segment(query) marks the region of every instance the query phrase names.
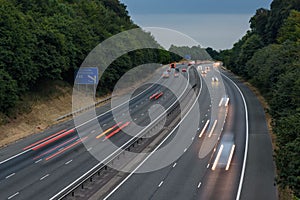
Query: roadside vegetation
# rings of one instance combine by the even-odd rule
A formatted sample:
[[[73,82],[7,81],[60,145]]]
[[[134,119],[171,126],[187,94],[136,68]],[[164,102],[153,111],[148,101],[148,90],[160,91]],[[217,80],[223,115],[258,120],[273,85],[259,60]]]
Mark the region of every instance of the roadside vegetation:
[[[261,94],[265,97],[270,107],[268,111],[272,117],[272,124],[276,139],[275,159],[278,172],[276,180],[280,187],[280,198],[284,198],[286,191],[291,191],[293,198],[300,198],[300,97],[299,99],[300,91],[300,0],[274,0],[271,5],[271,10],[261,8],[257,10],[255,15],[251,18],[250,23],[251,30],[229,50],[225,50],[218,52],[210,48],[207,50],[214,59],[223,61],[224,65],[234,73],[241,76],[248,81],[254,86],[259,89]]]
[[[90,0],[92,1],[81,0],[0,0],[0,115],[2,119],[6,117],[9,120],[12,115],[16,116],[16,111],[22,113],[23,109],[15,109],[25,100],[24,96],[30,96],[32,91],[37,92],[44,90],[39,86],[52,80],[61,80],[72,85],[74,80],[74,72],[78,69],[85,58],[94,47],[107,38],[120,32],[134,28],[139,28],[131,20],[126,9],[125,5],[120,3],[119,0]],[[166,51],[144,49],[128,53],[118,59],[108,68],[98,86],[97,95],[104,95],[110,92],[120,76],[130,69],[141,64],[150,63],[168,63],[175,60],[180,60],[179,56],[171,54]],[[150,34],[144,33],[155,45],[159,46]],[[4,122],[8,120],[2,120]]]

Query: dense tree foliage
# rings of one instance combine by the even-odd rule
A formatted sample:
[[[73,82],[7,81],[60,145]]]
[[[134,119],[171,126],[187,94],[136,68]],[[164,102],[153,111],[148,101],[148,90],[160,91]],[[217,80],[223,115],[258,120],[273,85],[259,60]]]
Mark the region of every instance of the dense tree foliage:
[[[7,114],[24,92],[27,92],[33,89],[37,83],[41,83],[46,79],[61,79],[72,83],[74,79],[74,71],[79,68],[84,59],[93,48],[105,39],[122,31],[138,27],[130,20],[125,6],[117,0],[21,0],[0,0],[0,98],[0,111]],[[150,61],[161,62],[169,62],[176,58],[165,52],[147,50],[145,51],[137,51],[123,57],[113,64],[106,74],[106,80],[101,82],[101,89],[108,92],[123,72],[133,67],[142,62],[146,63]],[[149,41],[153,40],[149,34]]]
[[[258,9],[250,21],[251,30],[240,40],[236,43],[232,49],[220,51],[219,56],[227,68],[231,69],[235,73],[241,75],[259,89],[269,103],[273,121],[274,131],[277,136],[277,148],[275,152],[275,156],[278,173],[277,181],[282,188],[288,187],[293,190],[296,196],[300,198],[300,156],[300,100],[299,96],[300,92],[300,11],[300,0],[274,0],[271,5],[271,10],[262,9]]]
[[[208,54],[209,54],[211,58],[215,60],[219,60],[221,58],[219,57],[220,53],[219,52],[210,47],[209,47],[205,49]]]

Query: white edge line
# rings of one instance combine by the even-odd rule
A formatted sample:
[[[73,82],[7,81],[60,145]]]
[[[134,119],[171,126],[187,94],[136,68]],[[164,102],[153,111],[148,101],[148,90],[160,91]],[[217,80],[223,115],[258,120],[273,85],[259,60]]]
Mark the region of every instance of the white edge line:
[[[152,154],[156,152],[165,141],[171,136],[181,123],[182,123],[189,113],[194,106],[197,101],[198,103],[198,99],[201,93],[202,89],[202,80],[200,77],[201,83],[201,87],[198,95],[196,99],[197,99],[186,114],[181,120],[167,136],[150,154],[135,168],[131,173],[116,186],[103,200],[105,200],[107,199],[119,188],[137,171],[152,155]]]
[[[76,129],[96,119],[112,111],[113,110],[118,108],[131,100],[133,99],[130,99],[117,106],[97,116],[77,126],[71,129]],[[34,147],[30,148],[13,156],[10,157],[2,161],[0,161],[0,165],[19,156],[24,154],[31,150]],[[136,98],[145,92],[149,89],[162,78],[160,77],[159,79],[150,86],[140,93],[132,98],[134,99]]]
[[[32,149],[27,149],[27,150],[19,153],[9,158],[7,158],[7,159],[0,162],[0,165],[8,161],[21,155],[26,153],[27,152],[31,150]]]
[[[129,143],[134,139],[134,137],[128,141],[124,144],[102,161],[100,162],[84,174],[75,180],[71,183],[56,194],[49,199],[49,200],[53,200],[55,199],[60,195],[67,190],[74,184],[88,174],[98,167],[103,163],[107,161],[111,155],[122,149]],[[176,100],[168,109],[154,120],[153,119],[153,123],[155,122],[172,107],[176,102]],[[145,131],[151,124],[149,124],[149,125],[139,132],[136,136],[137,137],[139,136],[141,132]],[[201,84],[201,86],[197,100],[200,95],[202,90],[202,79],[200,77]],[[180,124],[183,120],[185,117],[177,124],[177,125],[174,130],[170,133],[172,134]],[[186,90],[189,84],[187,84],[187,85],[183,92],[178,98],[179,98],[179,100]],[[156,146],[158,147],[154,150],[156,151],[160,146]],[[196,100],[192,107],[194,106],[197,101]],[[188,75],[188,79],[187,82],[189,82],[189,77]],[[126,177],[124,182],[127,180]],[[169,134],[167,137],[168,137],[171,135]],[[122,184],[123,184],[123,182],[119,183]],[[191,109],[190,109],[188,113],[189,113]],[[59,199],[61,199],[62,198],[57,198]],[[163,143],[165,141],[164,139]],[[152,155],[151,153],[150,157]],[[189,72],[187,73],[189,74]],[[146,159],[148,159],[147,157]]]
[[[248,147],[248,133],[249,129],[248,124],[248,111],[246,102],[243,94],[240,89],[236,84],[236,83],[229,78],[224,74],[222,72],[222,75],[232,82],[238,90],[243,100],[244,105],[245,109],[246,125],[246,137],[245,146],[244,157],[242,169],[241,176],[240,180],[237,194],[236,199],[237,200],[241,199],[240,198],[243,182],[245,171],[247,157]]]

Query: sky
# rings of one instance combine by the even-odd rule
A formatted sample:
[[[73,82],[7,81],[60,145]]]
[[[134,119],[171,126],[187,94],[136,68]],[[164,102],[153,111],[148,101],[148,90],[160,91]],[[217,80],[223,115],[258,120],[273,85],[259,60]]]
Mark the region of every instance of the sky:
[[[249,29],[249,20],[254,15],[256,10],[261,7],[270,9],[271,0],[119,0],[127,6],[127,9],[132,20],[141,27],[161,27],[175,30],[187,35],[195,40],[203,47],[211,47],[217,50],[224,49],[228,49],[232,47],[234,43],[238,41]]]

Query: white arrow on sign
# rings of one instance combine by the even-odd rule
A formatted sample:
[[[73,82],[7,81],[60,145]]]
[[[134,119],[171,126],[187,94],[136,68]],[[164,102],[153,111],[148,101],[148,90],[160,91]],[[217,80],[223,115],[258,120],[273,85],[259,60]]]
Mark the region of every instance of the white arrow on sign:
[[[96,78],[97,80],[96,76],[87,75],[89,76],[87,77],[91,79],[95,82],[93,83],[96,83]]]

